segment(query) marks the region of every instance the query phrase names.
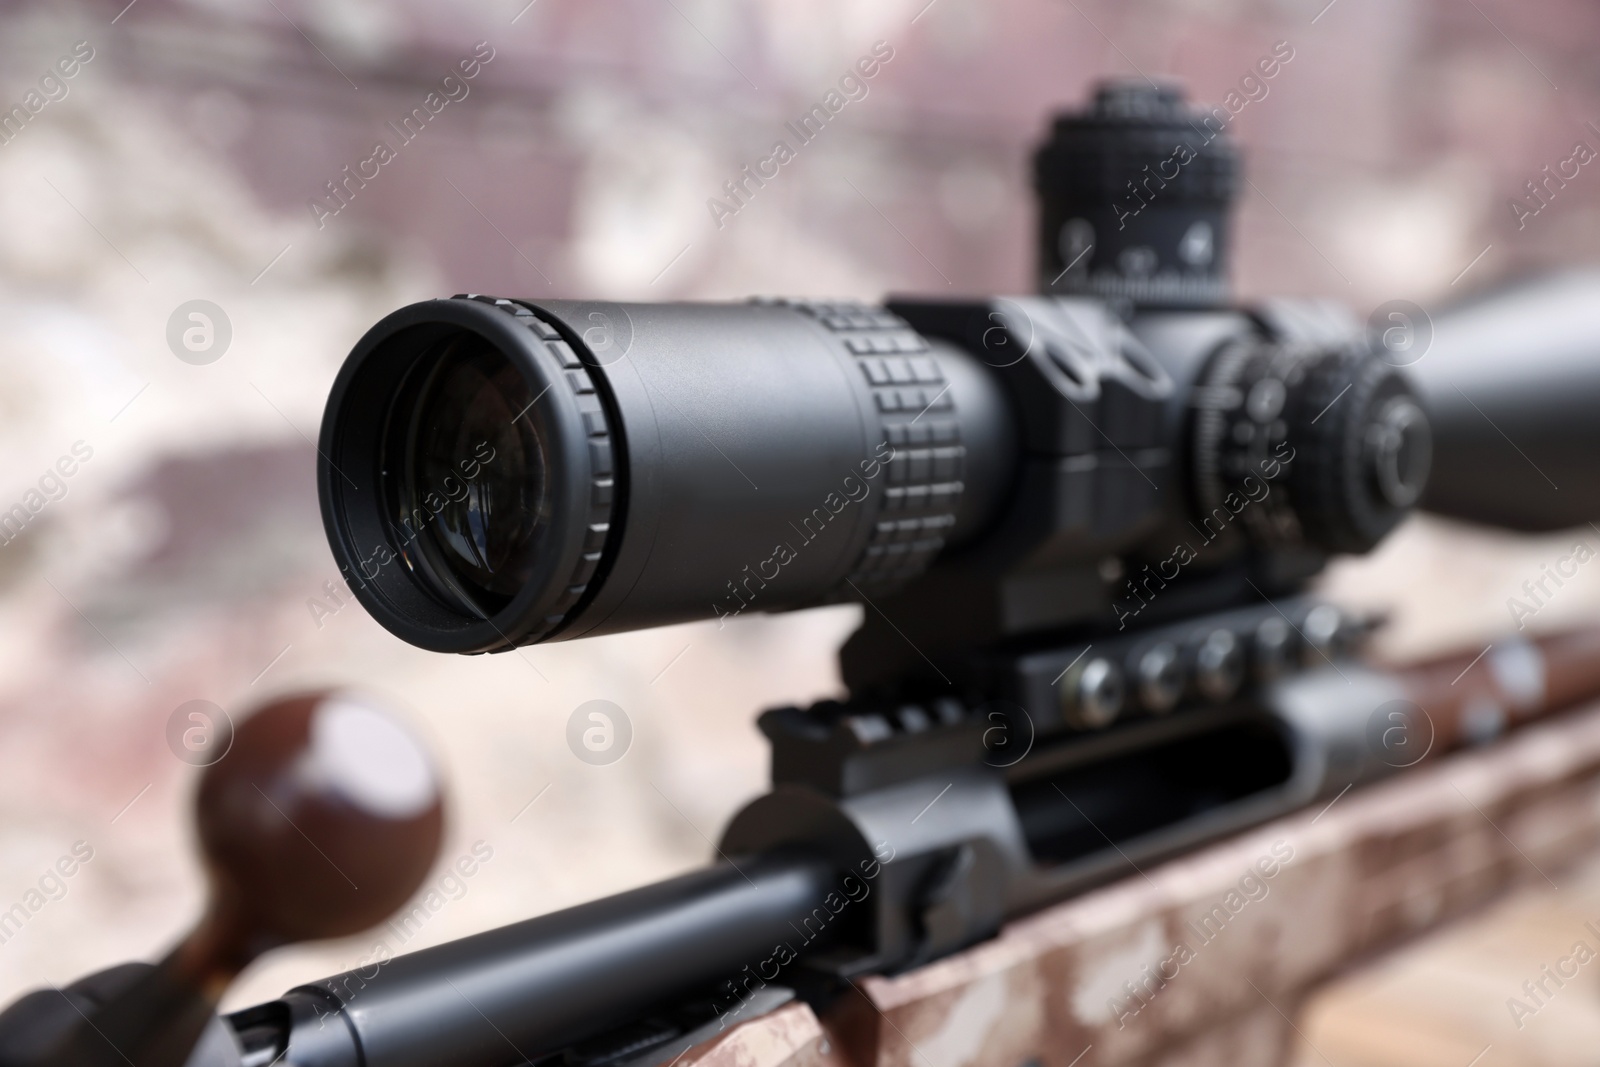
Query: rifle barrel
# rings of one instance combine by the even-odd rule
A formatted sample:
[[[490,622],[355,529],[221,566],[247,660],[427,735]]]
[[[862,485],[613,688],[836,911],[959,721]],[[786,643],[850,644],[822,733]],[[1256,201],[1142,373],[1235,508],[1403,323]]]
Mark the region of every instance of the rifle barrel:
[[[351,971],[291,991],[280,1004],[298,1005],[278,1014],[284,1027],[272,1040],[290,1048],[281,1062],[329,1067],[501,1067],[568,1046],[692,991],[735,978],[747,965],[753,974],[784,942],[795,943],[798,928],[835,888],[838,876],[830,864],[805,855],[781,853],[726,861],[670,880],[387,960],[373,969]],[[240,1034],[258,1033],[259,1008],[232,1019]]]

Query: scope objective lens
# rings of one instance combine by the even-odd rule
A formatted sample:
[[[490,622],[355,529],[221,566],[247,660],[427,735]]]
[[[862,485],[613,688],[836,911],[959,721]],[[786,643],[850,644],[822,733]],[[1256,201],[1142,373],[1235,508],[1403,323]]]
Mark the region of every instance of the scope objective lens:
[[[464,332],[445,338],[412,370],[413,381],[398,391],[390,415],[380,471],[395,530],[402,531],[400,555],[432,594],[448,605],[481,617],[500,610],[530,580],[539,528],[550,519],[545,452],[538,421],[528,416],[534,399],[525,379],[499,350],[474,334]]]

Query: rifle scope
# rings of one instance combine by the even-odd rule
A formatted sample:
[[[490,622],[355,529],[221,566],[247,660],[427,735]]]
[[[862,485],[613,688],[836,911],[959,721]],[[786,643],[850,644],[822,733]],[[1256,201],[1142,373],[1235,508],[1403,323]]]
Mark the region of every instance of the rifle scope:
[[[333,550],[357,598],[391,632],[425,649],[469,653],[716,616],[894,596],[942,567],[967,568],[991,586],[1020,575],[992,625],[1008,634],[1061,625],[1085,604],[1105,615],[1112,593],[1101,581],[1080,595],[1062,595],[1052,576],[1104,573],[1106,558],[1167,555],[1165,528],[1243,513],[1207,557],[1278,546],[1316,553],[1365,550],[1392,527],[1419,497],[1430,461],[1427,423],[1406,379],[1355,341],[1313,343],[1246,313],[1222,309],[1134,331],[1101,300],[1080,296],[864,305],[765,302],[725,305],[520,302],[472,296],[418,303],[391,314],[360,339],[333,387],[321,436],[320,496]]]

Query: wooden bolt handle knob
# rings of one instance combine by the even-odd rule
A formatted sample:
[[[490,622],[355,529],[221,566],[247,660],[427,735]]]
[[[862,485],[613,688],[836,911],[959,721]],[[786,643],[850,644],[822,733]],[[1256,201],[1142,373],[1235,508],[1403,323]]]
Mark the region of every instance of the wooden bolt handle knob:
[[[226,755],[206,769],[197,795],[197,823],[211,890],[206,911],[190,934],[159,964],[123,966],[69,988],[31,993],[0,1015],[0,1067],[184,1067],[229,981],[258,954],[283,944],[354,934],[383,920],[418,889],[437,856],[443,825],[441,786],[435,767],[422,745],[401,723],[363,695],[324,690],[270,703],[242,722]]]
[[[196,799],[199,837],[212,888],[207,914],[190,939],[193,950],[230,975],[263,951],[280,944],[351,935],[384,920],[418,889],[437,856],[443,825],[441,786],[430,756],[409,731],[366,696],[334,690],[303,695],[271,704],[239,725],[231,752],[206,770]]]

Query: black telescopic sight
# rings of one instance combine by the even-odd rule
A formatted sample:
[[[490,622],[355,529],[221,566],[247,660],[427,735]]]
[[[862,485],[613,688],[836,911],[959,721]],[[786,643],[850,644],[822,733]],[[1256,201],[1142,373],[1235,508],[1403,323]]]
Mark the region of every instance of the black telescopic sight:
[[[411,305],[384,319],[358,343],[333,387],[322,430],[319,492],[332,548],[354,593],[381,623],[408,642],[438,651],[483,652],[544,640],[885,595],[919,574],[948,546],[963,543],[988,522],[1014,474],[1015,434],[1000,385],[956,345],[924,338],[886,309],[837,304],[649,305],[529,303],[470,296]]]
[[[1041,209],[1043,296],[893,299],[887,305],[769,300],[737,304],[623,304],[462,296],[414,304],[383,319],[358,342],[333,385],[320,439],[319,494],[332,550],[354,594],[378,621],[406,642],[435,651],[475,653],[682,622],[853,601],[867,602],[868,658],[899,679],[907,649],[971,650],[1078,628],[1117,625],[1118,570],[1176,559],[1163,581],[1224,586],[1241,567],[1286,587],[1318,569],[1328,553],[1367,551],[1417,504],[1433,454],[1425,410],[1404,373],[1378,358],[1356,326],[1306,300],[1237,307],[1227,299],[1228,213],[1239,165],[1222,118],[1189,108],[1176,88],[1114,83],[1101,88],[1088,112],[1062,115],[1036,159]]]

